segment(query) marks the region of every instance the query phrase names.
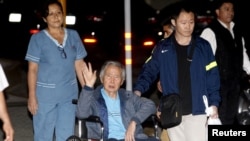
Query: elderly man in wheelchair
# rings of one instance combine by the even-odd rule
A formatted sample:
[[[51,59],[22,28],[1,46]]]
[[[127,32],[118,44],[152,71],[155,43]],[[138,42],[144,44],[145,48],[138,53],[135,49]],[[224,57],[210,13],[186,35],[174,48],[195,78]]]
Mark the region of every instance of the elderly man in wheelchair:
[[[132,91],[128,91],[122,88],[121,87],[125,79],[125,67],[121,63],[114,61],[106,61],[102,67],[99,76],[100,80],[102,84],[95,89],[94,88],[97,76],[96,75],[96,71],[92,69],[91,63],[87,63],[83,70],[83,75],[86,85],[82,89],[77,104],[77,119],[85,119],[91,116],[98,117],[103,125],[103,132],[101,140],[108,141],[158,141],[158,139],[154,137],[150,137],[143,132],[142,123],[152,115],[156,113],[156,106],[154,102],[148,98],[136,96]],[[94,123],[90,123],[85,126],[91,126],[87,129],[88,135],[94,136],[96,131],[101,130]]]

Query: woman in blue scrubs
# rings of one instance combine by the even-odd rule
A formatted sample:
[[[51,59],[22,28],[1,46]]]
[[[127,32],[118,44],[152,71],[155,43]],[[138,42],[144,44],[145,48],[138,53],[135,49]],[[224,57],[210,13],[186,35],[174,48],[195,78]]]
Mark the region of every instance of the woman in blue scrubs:
[[[28,109],[33,116],[34,141],[52,141],[55,135],[56,141],[64,141],[74,133],[76,105],[72,104],[72,99],[78,99],[78,79],[82,87],[84,84],[83,78],[81,77],[84,60],[87,54],[83,44],[78,34],[75,30],[64,28],[63,25],[64,20],[63,15],[63,9],[61,3],[55,0],[46,3],[42,15],[44,21],[47,25],[47,27],[36,34],[33,34],[30,40],[25,58],[28,62],[28,89],[29,93],[28,104]]]

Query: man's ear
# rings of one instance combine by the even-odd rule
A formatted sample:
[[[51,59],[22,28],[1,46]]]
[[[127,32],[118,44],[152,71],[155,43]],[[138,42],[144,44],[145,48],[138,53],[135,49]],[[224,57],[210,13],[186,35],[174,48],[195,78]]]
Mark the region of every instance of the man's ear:
[[[219,14],[219,9],[216,9],[215,12],[218,17]]]
[[[175,28],[176,24],[174,19],[171,19],[171,23]]]
[[[103,78],[101,77],[99,77],[101,83],[103,83]]]
[[[124,80],[122,80],[120,84],[120,86],[122,86],[124,82]]]

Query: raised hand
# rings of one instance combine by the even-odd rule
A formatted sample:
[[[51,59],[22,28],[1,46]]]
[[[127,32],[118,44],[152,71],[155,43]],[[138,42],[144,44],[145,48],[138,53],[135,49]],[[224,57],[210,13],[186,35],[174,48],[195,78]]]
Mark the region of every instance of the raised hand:
[[[92,66],[90,62],[86,63],[88,64],[85,63],[84,65],[83,72],[82,70],[84,80],[86,84],[86,86],[90,87],[94,87],[94,85],[96,81],[97,77],[96,74],[96,70],[93,71],[92,68]]]

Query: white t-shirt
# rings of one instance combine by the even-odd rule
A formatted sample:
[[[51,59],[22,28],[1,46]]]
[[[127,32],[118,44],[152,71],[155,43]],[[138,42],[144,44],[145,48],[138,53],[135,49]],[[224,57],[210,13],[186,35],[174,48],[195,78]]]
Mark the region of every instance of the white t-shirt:
[[[7,80],[6,76],[2,67],[0,63],[0,91],[2,91],[9,86],[9,84]]]

